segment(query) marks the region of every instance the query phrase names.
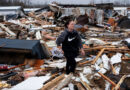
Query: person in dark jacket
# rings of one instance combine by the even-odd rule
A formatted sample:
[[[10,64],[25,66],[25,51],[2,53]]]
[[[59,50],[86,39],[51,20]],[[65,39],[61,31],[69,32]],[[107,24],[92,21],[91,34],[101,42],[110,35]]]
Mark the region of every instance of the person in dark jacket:
[[[74,25],[75,25],[74,21],[71,20],[67,21],[65,25],[65,29],[59,36],[56,41],[57,47],[61,49],[61,47],[64,53],[64,57],[65,56],[67,60],[66,67],[66,74],[73,73],[75,72],[76,65],[76,61],[75,59],[79,54],[79,50],[80,50],[82,55],[85,55],[85,52],[84,52],[81,40],[79,33],[75,30],[74,29]],[[61,45],[62,43],[62,47]]]

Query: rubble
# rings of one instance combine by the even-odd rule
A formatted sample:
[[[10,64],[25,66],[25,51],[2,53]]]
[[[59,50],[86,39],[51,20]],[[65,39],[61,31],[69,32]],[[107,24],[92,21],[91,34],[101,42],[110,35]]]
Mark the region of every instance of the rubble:
[[[33,11],[27,12],[26,17],[25,15],[20,18],[7,20],[0,20],[0,63],[1,61],[0,68],[0,89],[5,90],[20,90],[20,89],[24,90],[28,89],[34,90],[38,89],[45,90],[109,90],[130,89],[130,76],[129,78],[130,72],[130,57],[129,32],[129,28],[122,24],[125,28],[119,27],[119,23],[115,14],[116,13],[113,9],[109,9],[111,13],[105,12],[108,8],[103,8],[98,6],[80,7],[64,7],[57,4],[49,4],[50,10],[45,10],[49,7],[40,9]],[[64,24],[68,19],[72,19],[77,21],[77,28],[76,28],[79,32],[82,39],[83,47],[85,51],[86,55],[84,56],[79,55],[76,59],[77,64],[76,71],[74,74],[65,75],[65,71],[66,61],[62,51],[59,50],[56,46],[55,41],[58,36],[64,29]],[[127,21],[130,19],[126,18],[128,19],[123,21]]]

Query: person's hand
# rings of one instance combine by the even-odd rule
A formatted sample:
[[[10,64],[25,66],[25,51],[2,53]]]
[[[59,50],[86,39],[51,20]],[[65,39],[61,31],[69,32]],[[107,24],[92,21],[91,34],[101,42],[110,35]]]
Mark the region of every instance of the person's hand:
[[[85,53],[85,52],[83,48],[81,48],[81,55],[83,55],[84,57]]]

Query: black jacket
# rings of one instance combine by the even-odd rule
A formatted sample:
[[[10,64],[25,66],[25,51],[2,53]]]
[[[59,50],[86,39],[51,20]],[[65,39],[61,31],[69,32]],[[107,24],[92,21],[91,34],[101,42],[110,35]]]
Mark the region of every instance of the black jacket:
[[[82,44],[81,39],[79,33],[75,30],[74,30],[71,32],[70,32],[66,29],[65,28],[64,32],[62,32],[59,36],[56,41],[57,46],[60,46],[62,43],[62,48],[64,52],[79,52],[79,49],[82,48]]]

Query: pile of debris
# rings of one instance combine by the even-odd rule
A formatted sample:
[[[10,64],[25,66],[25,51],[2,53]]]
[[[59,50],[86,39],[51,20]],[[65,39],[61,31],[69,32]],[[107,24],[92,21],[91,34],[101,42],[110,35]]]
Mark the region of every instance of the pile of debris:
[[[21,17],[19,17],[16,19],[4,20],[0,20],[0,63],[1,61],[0,68],[0,89],[5,90],[30,90],[34,89],[49,90],[116,90],[120,89],[126,90],[130,89],[130,47],[129,43],[130,39],[125,38],[129,38],[130,34],[129,27],[125,26],[126,21],[130,21],[126,16],[122,16],[117,14],[111,7],[107,7],[103,9],[97,6],[87,7],[65,7],[55,4],[50,4],[50,9],[47,7],[34,11],[27,13]],[[76,59],[77,64],[76,71],[74,74],[65,75],[65,71],[66,61],[64,56],[62,52],[56,46],[55,40],[58,36],[64,29],[64,24],[68,19],[72,19],[78,22],[77,23],[76,30],[78,30],[82,39],[83,47],[85,51],[86,55],[84,56],[78,56]]]

